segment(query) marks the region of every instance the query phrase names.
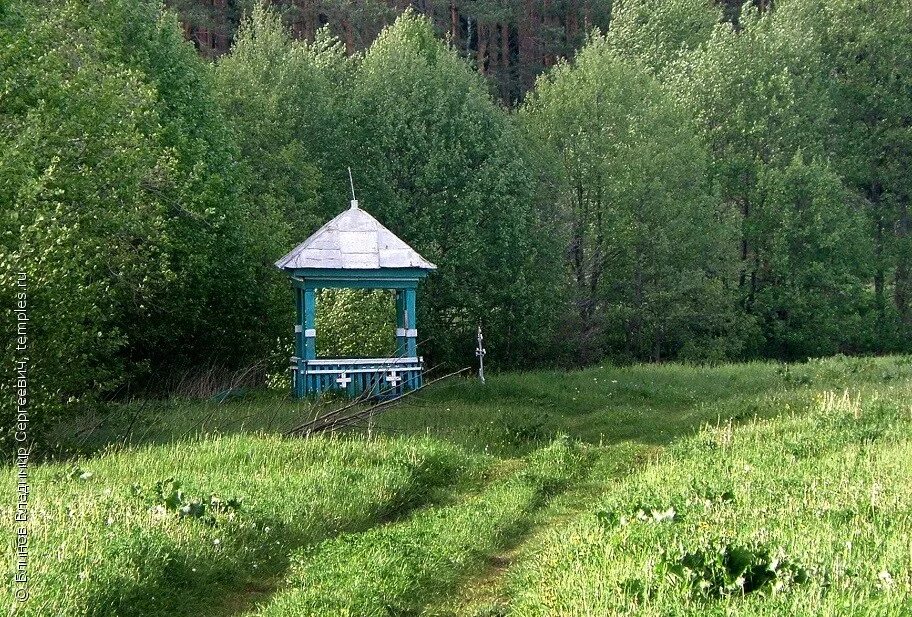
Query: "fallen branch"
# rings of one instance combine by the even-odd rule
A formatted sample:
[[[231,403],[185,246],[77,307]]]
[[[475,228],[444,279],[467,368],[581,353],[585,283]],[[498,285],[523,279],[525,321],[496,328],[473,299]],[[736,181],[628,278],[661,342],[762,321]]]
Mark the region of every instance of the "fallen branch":
[[[429,381],[419,388],[407,392],[397,397],[380,402],[364,409],[359,409],[347,415],[342,416],[343,412],[359,404],[359,400],[325,414],[285,432],[285,436],[300,435],[308,435],[326,430],[334,430],[338,428],[344,428],[358,422],[363,418],[372,416],[380,410],[384,410],[393,405],[433,384],[468,371],[472,367],[466,367],[459,370]]]

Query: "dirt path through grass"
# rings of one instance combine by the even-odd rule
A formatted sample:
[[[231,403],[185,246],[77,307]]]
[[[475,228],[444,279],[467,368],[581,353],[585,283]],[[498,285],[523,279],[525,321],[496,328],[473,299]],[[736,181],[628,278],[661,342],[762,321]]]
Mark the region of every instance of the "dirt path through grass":
[[[493,483],[507,478],[521,470],[524,463],[519,459],[498,459],[476,477],[469,477],[438,489],[421,504],[416,503],[414,508],[405,509],[375,520],[373,524],[359,531],[352,530],[352,534],[375,532],[379,529],[406,524],[408,518],[460,504],[480,495]],[[276,567],[268,570],[262,570],[255,576],[251,576],[239,586],[226,589],[222,598],[217,601],[211,613],[212,617],[233,617],[239,615],[255,614],[258,609],[267,606],[275,595],[282,592],[287,585],[287,577],[291,558],[294,552],[304,547],[293,546],[283,548],[280,555],[276,556]],[[322,542],[331,542],[334,537],[328,537]]]
[[[505,586],[511,569],[516,562],[533,557],[542,537],[591,508],[612,484],[654,461],[665,448],[659,446],[628,442],[607,446],[588,448],[586,454],[587,463],[581,474],[530,518],[527,528],[499,551],[488,557],[483,568],[463,580],[455,591],[425,607],[424,614],[429,617],[493,617],[509,614],[509,599]]]
[[[326,615],[347,612],[363,616],[422,613],[429,603],[451,592],[466,573],[481,566],[487,557],[497,552],[526,530],[535,513],[579,473],[583,460],[580,450],[567,440],[559,440],[547,447],[535,451],[523,459],[521,468],[506,462],[506,476],[494,478],[482,491],[455,497],[451,505],[424,507],[400,522],[373,528],[361,533],[348,533],[298,552],[294,557],[283,589],[252,614],[263,615]]]

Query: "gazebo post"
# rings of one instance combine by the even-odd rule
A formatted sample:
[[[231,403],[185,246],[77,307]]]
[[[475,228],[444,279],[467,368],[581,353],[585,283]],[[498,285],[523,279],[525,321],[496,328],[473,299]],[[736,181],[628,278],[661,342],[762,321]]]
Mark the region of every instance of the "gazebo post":
[[[410,358],[417,357],[417,330],[416,307],[416,290],[413,288],[408,288],[404,290],[404,303],[405,343],[405,355]],[[409,389],[414,389],[421,386],[420,375],[416,375],[408,374],[406,384]]]
[[[316,358],[316,330],[315,326],[316,304],[316,290],[312,288],[305,288],[303,291],[303,306],[304,320],[303,324],[305,344],[304,345],[304,360],[312,360]]]
[[[305,325],[304,294],[304,290],[296,286],[294,287],[295,297],[296,314],[295,333],[295,355],[293,384],[296,397],[302,397],[305,392],[304,358],[305,352],[305,340],[304,331]]]
[[[296,283],[295,288],[296,321],[295,326],[295,374],[292,382],[295,396],[302,397],[311,391],[312,387],[308,387],[307,361],[316,359],[316,348],[315,344],[316,332],[315,325],[316,303],[316,293],[314,288],[300,286]]]
[[[407,346],[406,342],[405,293],[405,289],[398,289],[395,291],[396,313],[396,353],[397,357],[407,357]]]
[[[408,288],[404,290],[404,323],[406,342],[405,356],[410,357],[417,357],[417,331],[416,308],[416,290],[412,288]]]

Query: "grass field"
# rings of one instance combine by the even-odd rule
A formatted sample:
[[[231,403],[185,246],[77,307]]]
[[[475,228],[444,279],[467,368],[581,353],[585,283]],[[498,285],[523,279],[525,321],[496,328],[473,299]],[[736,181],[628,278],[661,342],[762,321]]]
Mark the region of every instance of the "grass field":
[[[3,603],[16,615],[265,615],[462,616],[629,615],[912,615],[912,357],[878,358],[841,358],[798,364],[753,363],[710,368],[678,365],[614,367],[492,376],[485,387],[470,379],[440,385],[376,419],[369,427],[334,437],[283,439],[276,434],[318,406],[254,392],[224,403],[179,401],[138,403],[59,428],[59,460],[31,467],[31,601]],[[14,494],[14,474],[8,467],[1,477],[5,496]],[[0,514],[11,521],[11,504],[4,500]],[[11,546],[11,527],[2,541]]]

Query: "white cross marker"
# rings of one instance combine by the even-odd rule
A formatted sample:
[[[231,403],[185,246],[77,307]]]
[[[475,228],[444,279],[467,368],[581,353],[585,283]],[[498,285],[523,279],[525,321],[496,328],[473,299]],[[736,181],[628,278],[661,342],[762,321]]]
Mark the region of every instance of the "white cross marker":
[[[396,371],[391,371],[386,377],[386,381],[390,383],[395,387],[401,381],[401,377],[397,375]]]
[[[342,372],[339,378],[336,379],[336,381],[340,386],[341,388],[346,389],[348,384],[352,381],[352,378],[348,377],[346,372]]]

